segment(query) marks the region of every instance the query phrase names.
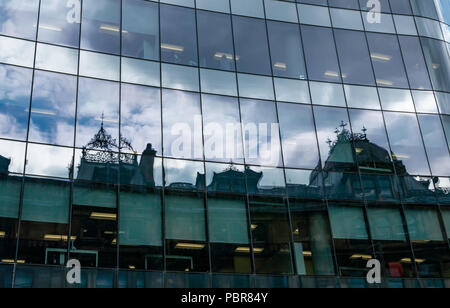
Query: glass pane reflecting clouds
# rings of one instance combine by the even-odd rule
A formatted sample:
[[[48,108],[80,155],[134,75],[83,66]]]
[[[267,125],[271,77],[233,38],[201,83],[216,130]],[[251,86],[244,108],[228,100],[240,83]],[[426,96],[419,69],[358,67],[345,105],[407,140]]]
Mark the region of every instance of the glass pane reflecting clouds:
[[[41,69],[54,71],[71,74],[77,74],[78,66],[78,51],[74,49],[65,48],[43,44],[38,44],[36,54],[36,60],[35,67]]]
[[[35,39],[39,0],[22,1],[23,0],[5,0],[0,2],[0,33],[32,40]]]
[[[75,104],[76,104],[76,90],[77,82],[76,77],[39,71],[35,71],[35,75],[30,125],[29,140],[38,142],[62,145],[72,146],[74,138]]]
[[[99,130],[102,123],[105,129],[114,139],[118,140],[119,110],[119,85],[116,83],[91,79],[85,78],[79,78],[77,116],[76,147],[84,147],[94,136]]]
[[[20,68],[6,65],[0,65],[0,137],[11,138],[22,140],[25,140],[26,136],[28,119],[28,111],[30,102],[31,86],[32,70]]]
[[[31,67],[33,66],[33,62],[35,46],[35,43],[30,42],[6,37],[0,37],[0,62],[16,65]]]
[[[162,155],[161,140],[161,118],[160,89],[134,85],[122,85],[121,96],[122,94],[121,107],[121,133],[123,137],[130,141],[133,149],[140,154],[146,149],[148,143],[156,150],[158,155]],[[122,151],[128,151],[132,149],[122,148]]]
[[[73,149],[60,147],[33,144],[28,144],[26,172],[28,174],[45,176],[54,177],[67,178],[71,177],[71,168],[73,161]]]
[[[18,173],[23,173],[24,162],[25,148],[25,143],[5,140],[0,140],[0,158],[3,162],[0,168],[0,172],[5,173],[11,172]]]

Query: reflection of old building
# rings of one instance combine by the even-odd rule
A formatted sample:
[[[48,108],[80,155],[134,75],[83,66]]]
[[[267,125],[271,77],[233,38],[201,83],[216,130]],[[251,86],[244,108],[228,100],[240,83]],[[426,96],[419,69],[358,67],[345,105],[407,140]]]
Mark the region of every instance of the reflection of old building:
[[[11,160],[12,159],[9,159],[0,155],[0,172],[4,173],[8,173],[9,167]]]
[[[78,169],[77,180],[87,180],[96,182],[113,183],[117,181],[120,167],[120,180],[121,184],[129,184],[138,185],[155,186],[154,175],[154,160],[156,152],[149,143],[140,157],[140,161],[138,164],[138,155],[133,149],[129,141],[122,137],[120,139],[120,152],[116,140],[111,137],[105,130],[102,123],[101,127],[98,132],[88,144],[83,148],[81,160]]]

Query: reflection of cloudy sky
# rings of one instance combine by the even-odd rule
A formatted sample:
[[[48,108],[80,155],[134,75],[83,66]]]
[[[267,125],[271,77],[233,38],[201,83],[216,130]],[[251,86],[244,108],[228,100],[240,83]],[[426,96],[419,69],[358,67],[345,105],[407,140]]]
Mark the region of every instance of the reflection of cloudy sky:
[[[369,141],[385,149],[389,152],[389,148],[387,140],[386,133],[383,120],[382,113],[377,111],[362,110],[350,109],[350,116],[352,129],[354,133],[361,133],[364,126],[367,130],[366,134]]]
[[[278,130],[272,136],[271,128],[271,124],[277,123],[275,104],[273,102],[242,99],[241,102],[241,111],[244,128],[249,124],[254,124],[257,128],[259,124],[266,124],[267,130],[267,138],[258,138],[258,143],[250,141],[248,132],[244,132],[245,136],[244,141],[246,161],[252,164],[260,164],[266,162],[268,157],[272,158],[269,164],[278,166],[281,162],[281,152],[279,134]],[[257,157],[249,157],[254,155],[254,153],[257,153]]]
[[[336,128],[340,128],[341,120],[348,124],[348,118],[347,113],[345,109],[338,108],[322,107],[314,107],[314,111],[316,123],[318,141],[323,165],[328,157],[329,151],[329,145],[327,144],[327,140],[336,141],[336,135],[334,132]],[[346,128],[348,129],[348,125]]]
[[[69,166],[71,165],[73,153],[73,149],[69,148],[64,148],[52,146],[29,144],[28,146],[27,159],[26,172],[27,174],[40,175],[54,177],[62,177],[66,178],[69,177]]]
[[[311,107],[302,105],[279,103],[278,108],[283,146],[284,161],[286,166],[290,167],[305,168],[314,168],[317,164],[319,159],[318,154],[316,138],[314,132],[314,125],[312,117]]]
[[[39,2],[38,0],[29,0],[25,1],[21,0],[5,0],[1,2],[0,15],[0,32],[14,36],[18,36],[30,39],[33,39],[35,35],[37,19],[37,14]]]
[[[209,153],[218,155],[209,155],[205,158],[225,162],[242,162],[243,151],[242,144],[242,139],[240,126],[239,109],[237,99],[211,95],[202,95],[203,113],[203,118],[205,130],[204,132],[205,136],[205,154]],[[226,134],[227,124],[233,124],[237,129],[232,138],[227,138]],[[217,133],[221,138],[219,141],[215,136]],[[220,142],[220,145],[216,145],[214,141]],[[220,128],[218,132],[216,130]]]
[[[172,127],[177,124],[186,123],[189,127],[191,132],[186,132],[191,136],[190,140],[183,140],[183,144],[190,146],[191,152],[189,156],[183,158],[203,158],[201,157],[194,157],[194,154],[199,153],[203,153],[202,148],[202,133],[201,128],[198,130],[194,130],[194,123],[195,117],[201,119],[199,95],[185,92],[178,91],[164,90],[163,93],[163,118],[164,140],[164,147],[165,155],[172,155],[172,146],[175,140],[180,139],[181,136],[171,134]]]
[[[230,164],[207,163],[206,163],[206,185],[212,184],[211,183],[213,179],[214,173],[221,173],[230,169]],[[240,165],[233,165],[233,169],[234,169],[240,172],[244,172],[244,166]]]
[[[30,140],[34,141],[64,145],[73,145],[73,129],[75,114],[76,86],[76,78],[70,76],[44,72],[37,71],[35,75],[35,79],[33,95],[31,120],[30,127]]]
[[[179,160],[165,159],[164,162],[165,166],[166,186],[170,185],[172,183],[180,182],[185,183],[189,183],[195,186],[197,176],[197,172],[198,173],[204,174],[203,162],[198,162]]]
[[[6,63],[23,66],[32,67],[33,65],[34,52],[35,48],[35,43],[27,41],[5,37],[0,37],[0,61]]]
[[[142,153],[145,149],[147,144],[151,143],[153,147],[157,150],[157,154],[161,156],[161,130],[160,91],[155,88],[123,84],[122,89],[121,114],[121,132],[122,136],[129,140],[137,153]]]
[[[5,140],[0,140],[0,156],[11,160],[8,170],[9,172],[13,172],[20,173],[23,171],[24,162],[25,148],[25,143],[9,141]]]
[[[31,70],[13,67],[5,65],[0,65],[0,136],[10,138],[20,139],[25,140],[26,135],[28,116],[29,96],[31,92]]]
[[[87,144],[99,130],[101,123],[102,114],[104,114],[104,125],[106,130],[113,138],[118,139],[119,109],[119,85],[116,83],[85,78],[80,78],[79,83],[79,96],[78,107],[77,130],[77,138],[76,145],[81,147]]]
[[[397,158],[403,161],[403,163],[410,174],[421,174],[426,175],[430,173],[427,162],[423,146],[420,135],[418,124],[414,114],[408,114],[384,112],[390,142],[393,153],[402,156]]]

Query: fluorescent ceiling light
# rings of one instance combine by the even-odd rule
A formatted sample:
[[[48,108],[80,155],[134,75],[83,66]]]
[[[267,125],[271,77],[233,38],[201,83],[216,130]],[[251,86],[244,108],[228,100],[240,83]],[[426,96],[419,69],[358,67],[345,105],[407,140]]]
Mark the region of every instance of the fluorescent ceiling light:
[[[111,220],[115,221],[117,218],[117,214],[109,213],[92,212],[90,216],[90,219],[105,220]]]
[[[326,76],[331,77],[337,77],[335,78],[339,77],[339,74],[337,72],[331,71],[327,71],[323,74]],[[345,78],[348,76],[345,74],[340,75],[343,77],[341,78]]]
[[[354,254],[349,258],[352,259],[359,259],[368,260],[372,259],[372,256],[371,255],[359,254]]]
[[[116,124],[120,121],[116,120],[101,118],[95,118],[96,121],[104,122],[108,123],[112,123]]]
[[[362,148],[361,148],[355,148],[356,153],[358,154],[364,151],[363,150]]]
[[[43,109],[32,108],[34,109],[31,109],[31,113],[41,114],[43,115],[47,115],[56,116],[56,113],[52,111]],[[28,112],[28,109],[24,110],[27,112]]]
[[[235,252],[242,253],[250,253],[250,247],[237,247],[235,250]],[[253,252],[256,254],[257,253],[262,253],[264,250],[264,248],[253,248]]]
[[[41,29],[49,30],[59,32],[63,31],[62,30],[62,29],[58,27],[50,25],[46,25],[40,24],[39,27]]]
[[[104,24],[100,26],[101,31],[102,30],[114,32],[120,32],[120,30],[118,26],[110,25],[109,25]],[[124,30],[122,30],[122,33],[128,33],[128,31]]]
[[[6,236],[6,232],[4,231],[0,231],[0,238],[4,238]]]
[[[136,267],[132,265],[129,265],[129,269],[133,270],[137,268]]]
[[[312,252],[310,251],[303,251],[303,255],[306,257],[311,257],[312,256]]]
[[[1,262],[6,263],[14,263],[14,260],[12,259],[2,259]],[[25,262],[25,260],[17,260],[17,263],[24,264]]]
[[[287,64],[280,62],[278,62],[274,64],[274,67],[281,70],[286,70],[287,68]]]
[[[44,236],[44,240],[49,241],[67,241],[68,237],[67,235],[61,235],[45,234]],[[70,238],[72,242],[78,238],[76,236],[71,236]]]
[[[391,56],[378,53],[371,53],[371,58],[376,60],[385,61],[389,61],[393,58]]]
[[[255,224],[251,224],[251,229],[254,230],[259,226]]]
[[[183,249],[196,250],[200,250],[204,248],[205,246],[205,244],[189,243],[177,243],[175,247],[177,249]]]
[[[392,154],[392,157],[395,159],[409,159],[410,157],[409,155],[401,154]]]
[[[410,258],[402,258],[400,261],[400,262],[405,263],[412,263],[412,259]],[[416,263],[422,263],[426,261],[425,259],[415,259]]]
[[[172,51],[181,52],[183,52],[184,51],[184,47],[182,46],[175,45],[163,43],[161,43],[161,48],[164,49]]]
[[[378,84],[390,86],[394,85],[393,84],[392,82],[387,80],[378,79],[376,80],[377,84]]]

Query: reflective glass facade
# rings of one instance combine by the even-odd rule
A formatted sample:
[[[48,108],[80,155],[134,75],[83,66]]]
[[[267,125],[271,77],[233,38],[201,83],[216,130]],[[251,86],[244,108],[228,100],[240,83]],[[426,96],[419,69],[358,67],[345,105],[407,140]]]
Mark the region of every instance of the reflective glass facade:
[[[77,258],[83,267],[81,287],[366,287],[367,260],[375,258],[381,262],[384,287],[450,287],[450,2],[446,0],[381,0],[380,22],[371,22],[371,9],[366,0],[159,0],[0,0],[0,287],[67,287],[65,262]]]

